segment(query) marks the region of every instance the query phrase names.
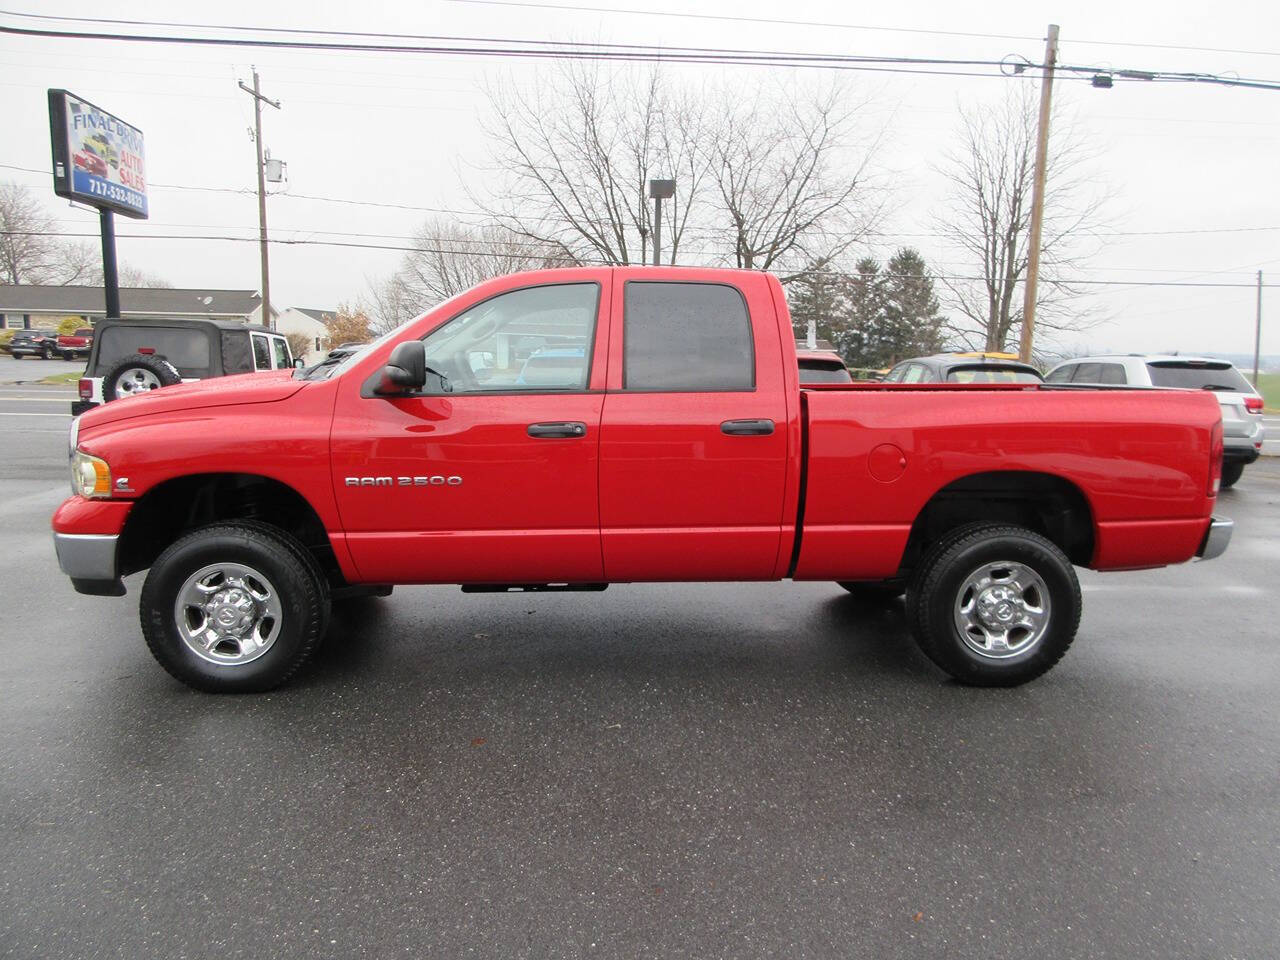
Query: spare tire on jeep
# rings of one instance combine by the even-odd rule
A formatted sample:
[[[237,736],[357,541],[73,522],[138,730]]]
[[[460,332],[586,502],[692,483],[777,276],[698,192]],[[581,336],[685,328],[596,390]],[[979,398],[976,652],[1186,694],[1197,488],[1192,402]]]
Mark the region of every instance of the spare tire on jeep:
[[[176,368],[163,357],[144,354],[134,354],[119,361],[103,378],[103,401],[107,402],[124,397],[133,396],[163,387],[180,383],[182,379]]]

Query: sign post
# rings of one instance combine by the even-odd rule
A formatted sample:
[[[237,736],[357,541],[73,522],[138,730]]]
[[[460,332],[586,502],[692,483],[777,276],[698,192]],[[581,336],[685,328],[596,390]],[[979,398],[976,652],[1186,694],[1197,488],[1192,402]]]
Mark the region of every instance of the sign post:
[[[119,318],[120,312],[114,221],[114,213],[137,219],[146,219],[148,215],[146,184],[144,138],[141,131],[66,90],[49,89],[48,97],[55,195],[98,208],[100,215],[106,314],[107,318]]]

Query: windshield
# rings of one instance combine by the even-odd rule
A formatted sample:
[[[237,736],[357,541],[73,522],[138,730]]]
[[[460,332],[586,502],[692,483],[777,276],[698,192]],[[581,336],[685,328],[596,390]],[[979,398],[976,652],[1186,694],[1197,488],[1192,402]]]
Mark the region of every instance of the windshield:
[[[1157,361],[1147,363],[1152,385],[1156,386],[1195,389],[1207,389],[1253,394],[1253,389],[1241,373],[1228,362]]]

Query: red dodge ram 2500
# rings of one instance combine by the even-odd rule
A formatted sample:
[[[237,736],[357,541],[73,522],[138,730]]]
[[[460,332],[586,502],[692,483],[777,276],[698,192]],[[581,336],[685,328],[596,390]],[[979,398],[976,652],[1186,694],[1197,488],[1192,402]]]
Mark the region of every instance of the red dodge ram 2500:
[[[1223,456],[1219,404],[1205,391],[1084,390],[1038,385],[836,384],[800,389],[790,316],[779,281],[764,273],[686,268],[577,268],[503,276],[454,298],[354,354],[298,372],[265,372],[171,387],[88,411],[71,428],[73,494],[57,511],[52,522],[59,564],[81,593],[123,595],[122,576],[149,568],[140,600],[142,631],[156,659],[178,679],[208,691],[263,690],[283,682],[308,658],[326,629],[331,600],[406,584],[460,583],[466,590],[593,589],[628,581],[834,580],[857,595],[905,593],[911,629],[928,657],[957,679],[974,684],[1013,685],[1038,676],[1062,658],[1076,631],[1082,604],[1073,564],[1103,570],[1155,567],[1219,555],[1230,539],[1231,521],[1212,518]]]

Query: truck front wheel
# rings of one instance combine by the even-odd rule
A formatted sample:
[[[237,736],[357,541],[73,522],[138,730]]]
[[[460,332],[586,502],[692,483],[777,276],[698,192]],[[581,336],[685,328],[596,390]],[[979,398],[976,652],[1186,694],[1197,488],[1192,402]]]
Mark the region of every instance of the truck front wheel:
[[[923,652],[944,671],[963,683],[985,686],[1012,686],[1030,681],[1056,665],[1074,640],[1081,613],[1081,594],[1071,562],[1055,544],[1031,530],[1013,525],[982,524],[966,527],[943,539],[928,553],[913,576],[907,606],[912,631]]]
[[[310,552],[292,536],[268,525],[249,522],[228,522],[198,529],[170,545],[153,564],[144,584],[140,604],[141,627],[153,656],[171,675],[197,690],[222,693],[266,691],[287,681],[314,652],[327,626],[330,605],[327,582]]]

